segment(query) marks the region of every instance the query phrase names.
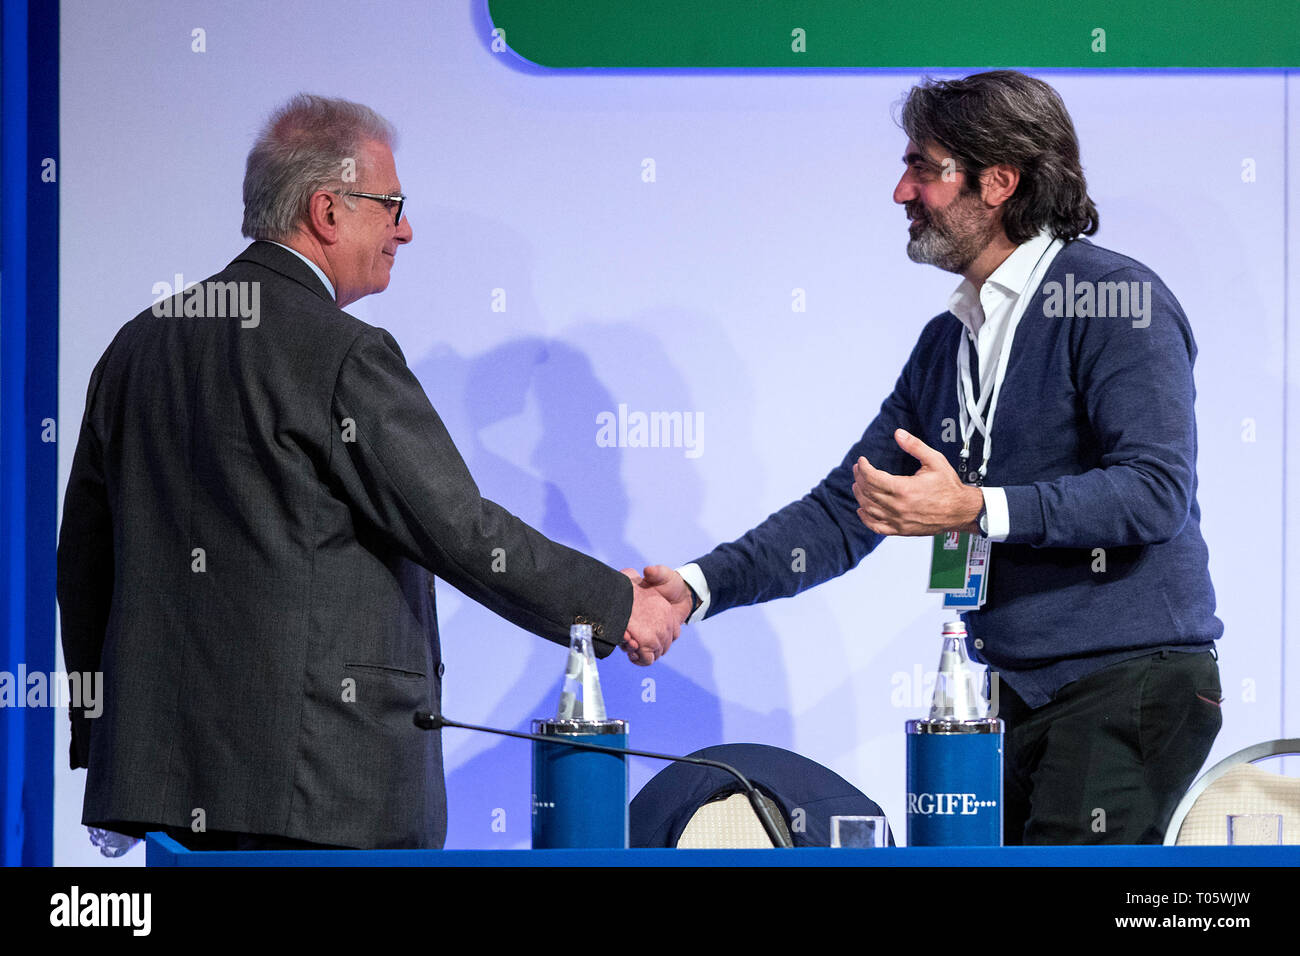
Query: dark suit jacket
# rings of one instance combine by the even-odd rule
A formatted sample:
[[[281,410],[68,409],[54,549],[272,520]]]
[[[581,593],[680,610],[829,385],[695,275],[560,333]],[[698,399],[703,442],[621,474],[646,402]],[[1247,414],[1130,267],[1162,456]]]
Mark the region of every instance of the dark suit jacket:
[[[618,571],[552,542],[480,494],[463,461],[391,336],[342,312],[305,263],[275,244],[255,243],[211,281],[256,284],[259,311],[255,325],[205,296],[201,317],[190,293],[172,300],[174,318],[146,310],[121,329],[93,372],[64,508],[58,555],[58,591],[67,668],[104,671],[103,714],[93,721],[73,711],[72,767],[88,767],[83,821],[129,832],[161,824],[267,834],[351,847],[438,847],[446,834],[446,806],[439,736],[414,727],[412,713],[440,707],[441,666],[431,572],[525,629],[564,644],[575,621],[594,623],[602,657],[621,639],[632,605],[631,585]]]

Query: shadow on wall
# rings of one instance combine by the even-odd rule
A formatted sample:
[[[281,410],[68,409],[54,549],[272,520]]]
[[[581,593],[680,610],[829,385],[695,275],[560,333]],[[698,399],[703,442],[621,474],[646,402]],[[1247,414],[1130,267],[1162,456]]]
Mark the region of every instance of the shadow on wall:
[[[467,358],[441,348],[414,369],[439,408],[482,492],[552,538],[616,566],[643,566],[648,557],[626,539],[630,500],[621,478],[623,449],[597,445],[596,415],[619,404],[597,377],[583,352],[560,340],[531,337],[512,340],[476,357]],[[667,662],[650,669],[633,668],[619,652],[602,664],[603,688],[609,714],[632,721],[633,746],[689,752],[697,743],[721,740],[721,707],[711,678],[710,656],[689,631]],[[449,846],[527,846],[530,812],[530,748],[526,743],[504,740],[491,744],[466,763],[449,769]],[[450,647],[470,634],[475,645],[526,656],[515,680],[482,719],[492,725],[525,729],[531,718],[554,714],[564,659],[563,651],[547,642],[524,637],[515,626],[466,601],[441,620],[444,646],[452,658],[466,649]],[[678,464],[682,474],[664,476],[669,488],[700,479]],[[703,539],[698,527],[680,527],[684,547]],[[455,685],[456,673],[447,674],[453,695],[475,691]],[[674,520],[689,524],[691,517],[675,511]],[[659,769],[656,765],[632,776],[650,776]]]
[[[443,344],[412,354],[412,366],[483,493],[549,537],[618,568],[687,562],[718,543],[700,524],[706,488],[702,459],[681,448],[609,447],[597,440],[599,415],[620,409],[703,411],[707,426],[726,402],[729,427],[703,433],[708,462],[749,460],[756,434],[746,382],[708,371],[739,368],[727,330],[715,316],[665,309],[631,315],[581,316],[559,338],[543,333],[558,321],[542,314],[533,292],[535,245],[507,224],[485,213],[440,205],[433,213],[439,225],[411,250],[436,279],[436,308],[430,313],[428,286],[397,287],[393,315],[430,315],[426,329],[401,328],[398,341],[416,342],[422,333]],[[792,741],[789,688],[779,641],[760,611],[737,611],[686,631],[666,660],[650,668],[635,667],[618,651],[601,664],[602,686],[610,715],[630,720],[633,747],[684,754],[726,740],[724,725],[747,740],[788,747]],[[565,659],[563,649],[524,632],[444,585],[439,588],[440,624],[446,672],[444,698],[448,716],[515,730],[555,713]],[[444,732],[449,808],[448,847],[502,848],[529,845],[531,812],[530,745],[451,730]],[[711,648],[729,657],[723,670],[752,682],[761,709],[723,700]],[[660,763],[637,759],[630,763],[631,793],[661,768]],[[482,292],[500,286],[510,289],[509,315],[491,312]],[[669,354],[667,343],[681,342],[689,335],[695,359]],[[514,337],[487,346],[497,331],[479,324],[514,330]]]

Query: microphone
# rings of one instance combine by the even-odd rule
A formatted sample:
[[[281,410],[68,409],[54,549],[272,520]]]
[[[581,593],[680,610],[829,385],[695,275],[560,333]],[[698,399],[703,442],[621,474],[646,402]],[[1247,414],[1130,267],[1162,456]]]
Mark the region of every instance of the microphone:
[[[733,776],[740,784],[768,837],[776,848],[794,848],[790,838],[773,816],[769,805],[749,780],[735,768],[725,763],[704,758],[672,755],[632,749],[607,747],[575,740],[568,740],[561,736],[548,736],[456,722],[440,714],[416,711],[414,715],[414,725],[425,730],[439,730],[446,726],[580,749],[603,752],[619,756],[632,755],[673,762],[682,762],[719,769]]]

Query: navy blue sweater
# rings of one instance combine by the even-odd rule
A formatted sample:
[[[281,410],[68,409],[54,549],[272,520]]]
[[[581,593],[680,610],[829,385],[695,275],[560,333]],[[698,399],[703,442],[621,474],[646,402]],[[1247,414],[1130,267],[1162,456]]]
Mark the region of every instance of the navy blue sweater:
[[[1115,662],[1157,649],[1207,650],[1220,635],[1196,495],[1196,432],[1192,370],[1197,348],[1180,304],[1154,273],[1139,262],[1078,239],[1062,248],[1028,306],[1016,332],[994,420],[993,451],[985,484],[1006,488],[1011,532],[1006,542],[993,544],[987,604],[965,615],[973,657],[990,665],[1032,707],[1042,706],[1064,685]],[[817,487],[740,538],[698,559],[711,593],[710,616],[732,607],[789,596],[855,567],[883,538],[861,524],[852,492],[852,466],[860,455],[888,473],[912,475],[919,463],[898,448],[892,432],[903,427],[959,466],[959,442],[952,439],[957,416],[956,352],[965,327],[947,311],[928,322],[890,396],[858,442]],[[977,432],[971,461],[983,460]],[[795,548],[804,549],[803,564],[791,557]]]

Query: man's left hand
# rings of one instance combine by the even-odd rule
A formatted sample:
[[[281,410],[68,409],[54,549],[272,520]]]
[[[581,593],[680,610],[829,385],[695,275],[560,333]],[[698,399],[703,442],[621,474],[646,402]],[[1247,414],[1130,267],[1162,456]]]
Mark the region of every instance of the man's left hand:
[[[865,457],[860,457],[854,467],[854,494],[859,506],[857,514],[867,527],[880,534],[910,536],[927,536],[944,531],[978,532],[977,518],[983,505],[983,496],[979,487],[964,484],[943,455],[903,429],[897,429],[894,436],[900,448],[920,461],[921,467],[912,477],[892,475],[874,468]]]

